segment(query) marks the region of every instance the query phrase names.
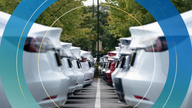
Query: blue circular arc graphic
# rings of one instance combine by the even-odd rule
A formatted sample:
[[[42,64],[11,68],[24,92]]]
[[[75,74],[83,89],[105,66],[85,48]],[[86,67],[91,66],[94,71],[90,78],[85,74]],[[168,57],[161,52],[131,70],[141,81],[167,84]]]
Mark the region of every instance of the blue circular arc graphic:
[[[52,4],[58,0],[22,0],[12,14],[5,28],[3,36],[1,41],[0,54],[0,72],[2,84],[6,95],[9,102],[12,107],[13,108],[40,108],[40,107],[33,97],[26,83],[23,70],[23,50],[25,41],[29,31],[35,21],[44,10]],[[17,47],[20,42],[18,53],[18,60],[16,60],[17,51]],[[18,68],[18,74],[16,69],[16,68]],[[22,36],[21,41],[20,40],[21,35]]]
[[[191,64],[192,56],[191,43],[189,35],[185,24],[180,14],[175,7],[170,1],[171,0],[134,0],[137,2],[150,12],[159,24],[161,28],[164,33],[165,37],[166,38],[169,50],[169,67],[167,79],[163,89],[160,95],[156,101],[151,108],[179,108],[181,105],[185,97],[188,90],[191,78]]]
[[[13,108],[40,108],[40,107],[33,97],[26,83],[23,71],[23,49],[26,38],[29,31],[31,27],[35,21],[44,10],[52,4],[58,0],[22,0],[14,11],[7,24],[2,38],[0,49],[0,74],[3,87],[8,100]],[[177,10],[173,4],[168,0],[134,0],[137,2],[149,11],[157,21],[162,29],[166,38],[168,44],[169,52],[169,70],[166,83],[159,97],[151,108],[159,108],[166,107],[179,108],[181,105],[185,97],[188,90],[191,77],[191,69],[190,69],[192,58],[191,41],[185,24],[182,18]],[[16,62],[17,46],[20,43],[18,54],[18,59]],[[18,74],[16,71],[16,63],[18,67]],[[21,36],[22,36],[21,41],[19,41]],[[20,84],[18,82],[18,76],[19,80]]]

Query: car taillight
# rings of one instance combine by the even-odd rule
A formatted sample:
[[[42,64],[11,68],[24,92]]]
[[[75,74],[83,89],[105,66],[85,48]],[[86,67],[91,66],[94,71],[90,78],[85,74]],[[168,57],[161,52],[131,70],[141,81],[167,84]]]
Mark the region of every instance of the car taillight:
[[[91,79],[87,79],[84,81],[89,81]]]
[[[24,50],[30,52],[39,52],[40,47],[41,45],[41,50],[40,51],[41,53],[45,52],[49,50],[52,50],[54,48],[51,42],[48,38],[44,38],[43,40],[43,37],[35,37],[37,38],[28,37],[25,42]]]
[[[139,96],[135,95],[133,96],[138,99],[149,100],[149,99]]]
[[[86,59],[88,58],[81,57],[80,63],[81,62],[86,62]]]
[[[56,96],[53,96],[42,99],[44,100],[48,100],[57,98],[57,94]]]
[[[168,50],[167,42],[166,41],[165,37],[155,37],[151,38],[146,38],[141,41],[142,44],[146,46],[145,51],[148,52],[160,52]]]

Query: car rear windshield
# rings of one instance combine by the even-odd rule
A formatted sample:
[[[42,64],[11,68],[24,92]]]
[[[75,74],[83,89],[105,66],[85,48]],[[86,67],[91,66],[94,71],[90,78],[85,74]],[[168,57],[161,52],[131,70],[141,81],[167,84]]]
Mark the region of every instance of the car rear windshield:
[[[130,66],[133,66],[134,64],[137,53],[136,52],[131,55],[130,56],[130,61],[129,62]]]
[[[125,64],[125,56],[121,56],[119,64],[119,68],[123,68]]]
[[[107,69],[108,68],[110,68],[111,62],[110,60],[108,63]]]
[[[101,67],[103,67],[103,63],[102,62]]]
[[[108,61],[107,63],[106,61],[104,69],[105,68],[106,69],[108,65]]]
[[[69,67],[72,68],[72,63],[70,59],[67,59]]]
[[[116,68],[118,68],[119,63],[119,59],[116,63],[115,69]]]
[[[90,60],[88,63],[90,69],[91,65]]]
[[[79,69],[81,68],[81,65],[79,61],[77,60],[76,62]]]
[[[127,71],[126,72],[128,71],[130,67],[129,63],[130,61],[131,55],[127,55],[126,57],[125,55],[125,60],[126,58],[125,63],[123,67],[123,71]]]

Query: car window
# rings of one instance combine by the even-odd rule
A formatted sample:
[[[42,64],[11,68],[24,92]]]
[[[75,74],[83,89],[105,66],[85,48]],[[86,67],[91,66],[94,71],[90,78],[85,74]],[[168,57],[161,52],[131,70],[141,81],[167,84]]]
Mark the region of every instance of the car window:
[[[119,64],[119,68],[124,68],[125,60],[125,56],[121,56]]]
[[[110,68],[111,62],[112,61],[109,61],[107,67],[108,68]]]
[[[116,62],[115,68],[118,68],[119,62],[119,60],[117,61]]]
[[[103,67],[103,63],[102,62],[101,67]]]
[[[105,68],[106,69],[108,65],[108,61],[107,63],[106,61],[104,69]]]
[[[82,68],[82,66],[79,60],[77,61],[80,68]]]
[[[105,68],[105,63],[104,63],[102,68]]]
[[[72,68],[72,64],[70,59],[67,59],[69,67]]]
[[[130,56],[130,61],[129,62],[130,66],[133,66],[134,64],[137,53],[136,52],[131,55]]]
[[[76,63],[78,67],[79,69],[80,67],[79,62],[77,60]]]
[[[91,65],[90,61],[88,61],[89,69],[91,66]]]
[[[131,57],[130,56],[132,55],[128,55],[126,56],[125,57],[125,62],[123,67],[123,71],[127,71],[126,72],[129,70],[130,66],[129,64]]]

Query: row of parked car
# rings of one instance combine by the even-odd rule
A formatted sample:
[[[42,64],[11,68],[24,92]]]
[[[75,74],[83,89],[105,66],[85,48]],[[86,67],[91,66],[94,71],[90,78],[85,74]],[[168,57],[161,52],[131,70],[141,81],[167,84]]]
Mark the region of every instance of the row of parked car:
[[[167,42],[163,32],[157,22],[141,26],[130,27],[129,29],[131,33],[131,37],[125,38],[120,38],[119,47],[115,47],[117,51],[108,52],[108,55],[103,56],[100,60],[100,64],[99,70],[100,74],[107,84],[115,88],[115,91],[118,97],[120,102],[125,103],[129,106],[141,108],[149,108],[155,103],[162,91],[164,86],[167,79],[168,72],[169,66],[169,55]],[[187,27],[190,37],[192,34],[192,10],[181,14],[182,17]],[[192,102],[191,104],[192,94],[192,80],[191,82],[188,91],[184,100],[180,108],[192,108]],[[173,108],[174,104],[175,103],[167,105],[171,108]],[[161,102],[158,107],[162,107],[162,106]]]
[[[95,68],[93,64],[94,60],[89,51],[84,51],[79,47],[73,47],[71,43],[60,42],[60,37],[62,30],[61,28],[53,27],[49,27],[35,23],[34,23],[32,27],[29,32],[25,42],[23,54],[23,68],[26,82],[31,93],[38,104],[43,108],[51,108],[56,107],[52,100],[59,106],[63,106],[67,100],[67,97],[75,92],[80,91],[83,87],[87,85],[91,85],[93,79]],[[5,94],[2,83],[0,78],[0,108],[12,108]],[[3,33],[5,27],[11,15],[0,11],[0,30],[1,36],[0,40],[1,40]],[[41,49],[40,49],[41,42],[42,44]],[[39,54],[39,49],[41,50]],[[24,106],[20,106],[21,108]],[[47,96],[46,92],[48,93]]]

